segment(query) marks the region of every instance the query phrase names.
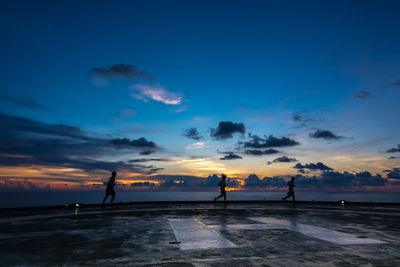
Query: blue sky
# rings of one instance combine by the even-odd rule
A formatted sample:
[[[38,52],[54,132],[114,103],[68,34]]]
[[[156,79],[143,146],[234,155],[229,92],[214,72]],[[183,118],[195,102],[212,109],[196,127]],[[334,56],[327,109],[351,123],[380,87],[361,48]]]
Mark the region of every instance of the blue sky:
[[[53,125],[60,124],[78,127],[88,136],[99,138],[126,138],[133,140],[143,137],[156,143],[158,150],[151,155],[170,160],[156,164],[162,174],[186,174],[202,176],[223,172],[242,179],[253,172],[260,176],[293,175],[299,171],[287,164],[265,164],[279,156],[291,156],[303,164],[322,162],[337,171],[381,173],[385,178],[385,171],[399,167],[398,154],[384,152],[399,145],[400,49],[400,20],[398,13],[400,6],[398,1],[119,1],[3,1],[0,10],[0,28],[2,42],[0,56],[0,110],[2,114]],[[300,144],[281,149],[277,155],[249,156],[240,144],[249,141],[249,133],[261,136],[289,137]],[[245,133],[234,132],[232,138],[218,139],[210,136],[210,130],[225,121],[244,124]],[[90,155],[90,160],[125,161],[138,157],[137,152],[116,153]],[[123,64],[144,71],[146,75],[127,77],[120,73],[110,74],[110,68]],[[195,140],[182,136],[187,128],[196,128],[204,138]],[[220,161],[226,151],[241,155],[242,159]],[[309,137],[318,130],[329,131],[335,138]],[[4,169],[15,165],[11,159],[4,158]],[[6,180],[16,176],[5,170],[0,175]],[[198,164],[189,161],[195,157],[202,157],[207,160]],[[107,74],[97,75],[95,69],[108,70]],[[3,142],[9,141],[10,136],[3,135]]]

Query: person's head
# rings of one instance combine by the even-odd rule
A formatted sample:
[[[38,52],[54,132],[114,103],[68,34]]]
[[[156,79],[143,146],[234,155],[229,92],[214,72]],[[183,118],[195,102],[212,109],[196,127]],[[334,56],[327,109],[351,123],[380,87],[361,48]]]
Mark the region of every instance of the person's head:
[[[293,177],[292,175],[291,180],[294,181],[295,179],[294,175]]]
[[[226,179],[226,175],[224,173],[223,175],[222,173],[221,178],[225,180]]]
[[[117,174],[116,171],[112,171],[112,176],[115,177],[116,177]]]

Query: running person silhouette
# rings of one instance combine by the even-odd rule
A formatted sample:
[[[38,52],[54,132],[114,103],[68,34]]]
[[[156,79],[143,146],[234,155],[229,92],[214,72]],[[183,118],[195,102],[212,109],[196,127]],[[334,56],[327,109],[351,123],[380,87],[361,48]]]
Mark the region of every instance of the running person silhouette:
[[[217,201],[219,198],[224,197],[224,202],[226,202],[226,189],[225,191],[226,185],[226,175],[224,174],[221,175],[221,180],[218,184],[218,185],[220,188],[220,192],[221,192],[219,196],[215,198],[214,197],[214,201]]]
[[[111,200],[111,204],[113,203],[115,196],[115,192],[114,188],[115,184],[115,179],[116,175],[117,175],[115,171],[114,172],[113,170],[112,175],[109,179],[108,184],[107,182],[106,194],[103,200],[103,205],[110,194],[112,196]]]
[[[291,179],[292,180],[287,183],[287,184],[289,188],[289,192],[288,192],[286,197],[282,198],[282,200],[286,200],[287,198],[292,197],[292,200],[295,201],[295,197],[294,188],[295,187],[297,186],[294,184],[295,177],[292,176]]]

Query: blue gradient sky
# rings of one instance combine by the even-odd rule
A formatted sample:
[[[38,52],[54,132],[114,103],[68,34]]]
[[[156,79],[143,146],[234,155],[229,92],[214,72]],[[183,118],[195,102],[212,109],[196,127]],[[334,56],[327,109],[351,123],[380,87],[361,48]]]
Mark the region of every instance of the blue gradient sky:
[[[170,159],[170,161],[156,163],[160,174],[186,174],[204,176],[214,173],[226,172],[232,176],[245,178],[253,172],[260,176],[289,175],[298,173],[291,163],[266,164],[277,157],[285,155],[296,158],[301,164],[322,162],[337,171],[381,173],[386,178],[385,170],[396,168],[399,164],[398,154],[385,152],[400,143],[399,103],[400,95],[400,3],[396,1],[2,1],[0,11],[1,51],[0,56],[0,113],[51,124],[61,124],[79,127],[89,136],[103,138],[123,138],[136,139],[143,137],[156,143],[161,148],[151,156]],[[280,154],[257,156],[246,155],[238,147],[238,141],[248,141],[248,133],[280,137],[286,136],[298,141],[301,145],[279,149]],[[154,82],[144,78],[127,79],[120,77],[97,79],[90,70],[118,64],[132,65],[154,77]],[[176,105],[168,104],[149,98],[144,101],[132,95],[137,84],[160,89],[182,101]],[[221,121],[242,122],[246,129],[245,135],[234,133],[232,138],[218,140],[210,136],[210,128],[216,128]],[[90,159],[117,162],[139,157],[136,152],[103,154]],[[346,137],[336,139],[310,138],[310,134],[318,130],[327,130],[337,136]],[[182,135],[184,130],[195,126],[204,138],[193,140]],[[242,159],[221,161],[219,152],[229,151],[241,155]],[[0,175],[5,180],[19,175],[9,173],[11,166],[4,163]],[[34,107],[21,102],[28,99],[38,105]],[[187,149],[198,141],[203,148]],[[302,121],[293,121],[294,114],[301,114]],[[35,182],[28,172],[23,176],[31,182]],[[192,162],[193,157],[203,157],[201,162]],[[367,95],[363,98],[355,96],[361,91]]]

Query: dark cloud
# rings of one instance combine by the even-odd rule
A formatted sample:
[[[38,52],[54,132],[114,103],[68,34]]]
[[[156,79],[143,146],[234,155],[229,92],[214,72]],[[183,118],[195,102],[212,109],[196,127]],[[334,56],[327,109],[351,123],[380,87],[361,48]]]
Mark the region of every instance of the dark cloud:
[[[133,183],[129,186],[134,187],[142,187],[140,186],[152,187],[156,186],[156,184],[151,182],[135,182],[137,183]]]
[[[197,128],[189,128],[184,131],[183,136],[185,136],[192,139],[197,140],[203,139],[202,138],[202,137],[198,131]]]
[[[315,170],[319,170],[324,171],[329,170],[333,170],[333,169],[327,166],[321,162],[316,162],[318,163],[309,163],[302,165],[301,163],[297,163],[293,168],[295,168],[299,170],[303,170],[306,169],[314,171]]]
[[[223,152],[221,153],[226,155],[225,156],[219,159],[222,160],[229,160],[242,159],[242,157],[238,155],[237,155],[233,152]]]
[[[400,179],[400,168],[394,168],[391,170],[385,170],[385,172],[388,172],[387,175],[388,178],[395,179]]]
[[[134,159],[127,161],[130,163],[136,163],[151,162],[155,162],[153,161],[160,162],[169,161],[169,159],[165,158],[136,158],[138,159]]]
[[[0,191],[3,192],[27,191],[39,191],[37,192],[44,191],[50,191],[50,186],[48,185],[44,187],[40,187],[29,181],[10,181],[6,179],[1,179],[0,177]]]
[[[398,80],[394,82],[391,84],[394,86],[400,86],[400,80]]]
[[[206,181],[202,184],[205,186],[212,186],[217,187],[219,182],[221,181],[221,178],[217,176],[219,175],[214,174],[213,175],[209,175],[206,179]],[[226,181],[226,185],[229,187],[234,187],[238,186],[237,182],[234,180],[230,178],[227,178]]]
[[[265,188],[272,187],[282,187],[286,186],[286,183],[284,179],[280,177],[276,177],[272,178],[268,177],[265,177],[261,180],[257,175],[253,174],[250,174],[245,180],[245,187],[261,187]]]
[[[4,96],[0,96],[0,100],[3,100],[18,106],[26,108],[41,110],[45,109],[45,107],[41,104],[33,100],[32,98],[28,97],[22,97]]]
[[[361,99],[365,99],[371,97],[371,93],[369,91],[363,90],[359,90],[361,91],[358,91],[352,95],[355,98]]]
[[[2,133],[12,136],[12,134],[19,135],[25,135],[40,134],[56,136],[61,137],[68,137],[78,139],[87,140],[89,139],[83,131],[78,127],[70,126],[61,124],[57,124],[53,125],[25,118],[8,115],[0,114],[0,129]]]
[[[295,129],[296,128],[302,127],[306,127],[310,124],[309,123],[314,121],[314,119],[312,118],[306,117],[305,114],[309,112],[307,110],[303,110],[303,111],[293,113],[292,115],[292,119],[294,123],[296,123]]]
[[[213,137],[217,139],[222,139],[220,140],[231,138],[233,137],[232,134],[237,133],[245,134],[245,127],[243,123],[235,123],[228,121],[221,121],[216,129],[211,128],[211,137]]]
[[[347,172],[323,171],[320,176],[314,176],[310,177],[301,175],[295,175],[295,183],[297,189],[312,188],[316,189],[317,188],[324,191],[328,190],[352,191],[361,187],[370,186],[385,186],[389,181],[378,174],[374,176],[368,172],[363,172],[352,174]],[[265,188],[272,187],[276,187],[287,188],[287,183],[283,177],[277,176],[272,178],[268,177],[264,177],[263,179],[258,178],[254,173],[245,179],[245,187],[261,187]]]
[[[311,134],[310,135],[311,138],[323,139],[328,140],[337,140],[345,138],[342,136],[338,136],[332,133],[331,131],[327,130],[317,130],[317,131]]]
[[[249,134],[249,136],[250,140],[246,142],[242,143],[245,148],[254,148],[259,149],[263,148],[282,147],[293,146],[298,145],[300,144],[296,141],[289,138],[285,137],[278,138],[271,135],[267,137],[266,135],[264,138],[254,135]]]
[[[299,113],[295,113],[294,115],[293,113],[292,119],[293,117],[293,121],[298,122],[302,121],[303,120],[303,116]]]
[[[400,152],[400,143],[399,145],[398,143],[397,148],[392,148],[386,151],[388,153],[393,153]]]
[[[290,158],[286,156],[276,157],[273,161],[268,161],[267,164],[269,165],[273,163],[284,163],[295,162],[298,160],[295,158]]]
[[[142,147],[155,148],[156,146],[155,142],[149,141],[143,137],[140,138],[135,140],[136,139],[129,140],[131,139],[125,138],[118,138],[110,140],[110,143],[114,145],[121,146],[127,146]]]
[[[155,151],[153,150],[145,150],[143,151],[142,151],[138,154],[143,155],[149,155],[153,153],[155,153]]]
[[[333,171],[326,171],[321,174],[320,181],[320,185],[328,187],[349,187],[372,186],[383,186],[388,183],[387,179],[383,178],[381,175],[377,174],[374,176],[370,173],[366,171],[364,172],[356,173],[355,175],[347,172],[342,173]]]
[[[248,149],[250,150],[245,150],[245,154],[256,156],[269,155],[279,153],[279,151],[274,149],[267,149],[263,150],[259,149]]]
[[[298,188],[316,188],[320,186],[320,182],[317,178],[316,176],[309,177],[301,175],[296,175],[295,178],[295,183]]]
[[[143,70],[141,71],[137,70],[137,67],[132,65],[124,64],[117,64],[115,65],[108,65],[107,67],[93,68],[91,71],[94,76],[101,78],[111,78],[118,77],[128,79],[141,78],[146,79],[152,81],[154,81],[154,77],[150,76],[147,72]]]
[[[79,127],[58,124],[58,126],[24,118],[6,115],[0,115],[0,150],[2,153],[0,157],[0,166],[53,166],[74,168],[81,169],[85,171],[104,170],[124,170],[147,174],[151,174],[159,170],[151,165],[145,165],[119,161],[115,162],[102,160],[93,160],[93,158],[101,159],[104,155],[108,157],[117,153],[120,154],[126,152],[118,150],[120,143],[128,143],[129,153],[142,151],[147,148],[144,144],[150,145],[153,149],[158,149],[153,142],[140,138],[136,140],[122,139],[116,139],[112,140],[92,137],[83,132]]]
[[[390,160],[399,159],[400,159],[400,157],[390,156],[388,159]]]

